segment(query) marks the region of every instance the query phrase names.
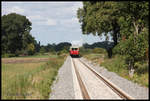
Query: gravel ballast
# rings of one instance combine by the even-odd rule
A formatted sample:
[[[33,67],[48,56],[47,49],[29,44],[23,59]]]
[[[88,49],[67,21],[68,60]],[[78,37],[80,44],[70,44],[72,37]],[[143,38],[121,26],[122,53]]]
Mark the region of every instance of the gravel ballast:
[[[51,90],[52,88],[52,91],[50,95],[50,98],[48,99],[73,99],[75,98],[73,84],[73,79],[71,67],[71,61],[70,57],[67,57],[67,58],[62,67],[59,69],[57,77],[53,84]]]
[[[57,77],[53,84],[51,88],[52,90],[51,94],[49,99],[74,99],[78,98],[74,96],[78,94],[75,94],[76,88],[74,88],[75,86],[73,77],[76,77],[71,73],[73,73],[71,67],[71,58],[72,57],[68,56],[62,67],[59,69]],[[106,78],[125,92],[127,93],[134,98],[139,100],[140,99],[149,99],[149,88],[143,87],[137,84],[138,83],[133,83],[133,82],[123,78],[117,75],[116,73],[108,71],[103,67],[101,67],[92,63],[92,62],[84,58],[80,58],[81,60],[87,64],[96,71],[100,73],[100,74]]]
[[[127,93],[131,96],[136,99],[149,99],[149,89],[145,87],[143,87],[139,85],[136,83],[134,83],[117,75],[116,73],[107,71],[108,70],[103,67],[101,67],[97,65],[96,66],[92,64],[92,62],[84,58],[82,58],[80,59],[91,67],[96,71],[100,73],[101,75],[105,77],[110,81],[112,82],[121,89]]]

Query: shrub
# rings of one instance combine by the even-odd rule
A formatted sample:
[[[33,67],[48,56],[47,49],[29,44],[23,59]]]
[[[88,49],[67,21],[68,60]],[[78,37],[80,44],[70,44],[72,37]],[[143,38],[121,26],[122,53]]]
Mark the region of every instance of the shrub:
[[[136,68],[136,72],[140,75],[146,73],[148,70],[148,63],[144,62],[145,63],[141,62],[136,62],[134,66]]]
[[[91,51],[94,53],[100,53],[101,54],[106,52],[106,50],[102,48],[95,48]]]
[[[13,57],[17,56],[14,54],[7,53],[2,55],[3,58]]]
[[[69,52],[65,49],[64,49],[60,51],[58,51],[58,55],[61,55],[67,53]]]

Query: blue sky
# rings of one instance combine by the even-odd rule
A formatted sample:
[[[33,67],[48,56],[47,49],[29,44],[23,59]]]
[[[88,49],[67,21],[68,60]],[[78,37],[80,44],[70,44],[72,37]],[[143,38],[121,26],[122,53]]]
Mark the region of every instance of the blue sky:
[[[41,45],[47,45],[48,43],[53,44],[51,43],[55,43],[57,44],[61,42],[69,42],[73,44],[78,44],[87,43],[91,44],[95,42],[97,42],[104,41],[104,37],[101,38],[97,36],[93,36],[92,34],[88,35],[83,35],[81,29],[80,23],[78,21],[76,13],[77,13],[77,9],[83,7],[82,2],[24,2],[26,1],[20,2],[12,2],[8,1],[10,2],[2,2],[2,7],[1,12],[2,10],[2,15],[7,14],[14,12],[25,16],[32,22],[32,28],[31,32],[32,36],[34,36],[37,41],[40,41]]]

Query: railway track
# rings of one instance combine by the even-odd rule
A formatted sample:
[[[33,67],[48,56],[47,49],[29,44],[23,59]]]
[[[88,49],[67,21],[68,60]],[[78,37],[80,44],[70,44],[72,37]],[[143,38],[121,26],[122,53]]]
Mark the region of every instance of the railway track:
[[[87,84],[85,83],[84,82],[84,81],[81,75],[83,74],[79,72],[79,68],[82,68],[82,67],[79,67],[79,65],[78,66],[77,63],[78,61],[78,64],[81,63],[83,66],[84,64],[84,68],[87,68],[90,72],[91,70],[92,75],[96,75],[94,76],[96,77],[101,81],[108,87],[111,89],[111,93],[112,91],[121,98],[118,99],[121,99],[130,100],[134,99],[134,98],[130,96],[126,93],[111,82],[97,72],[88,65],[78,58],[79,59],[74,59],[72,58],[73,65],[75,70],[75,74],[76,73],[79,84],[83,98],[84,99],[92,99],[92,98],[89,93],[90,93],[88,89],[88,86],[84,84]],[[109,96],[108,99],[110,99]],[[98,92],[100,92],[99,90]],[[101,99],[100,97],[99,99]]]

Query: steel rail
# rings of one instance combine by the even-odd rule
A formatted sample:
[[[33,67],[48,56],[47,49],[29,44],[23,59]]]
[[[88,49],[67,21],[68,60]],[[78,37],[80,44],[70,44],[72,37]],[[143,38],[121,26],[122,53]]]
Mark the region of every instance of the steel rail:
[[[84,85],[79,73],[75,64],[74,60],[72,59],[75,70],[77,76],[78,82],[79,80],[79,85],[82,93],[83,99],[90,99],[89,95],[85,87],[85,85]]]
[[[100,79],[108,86],[118,95],[122,98],[125,99],[129,100],[133,100],[134,98],[130,96],[119,88],[111,82],[101,75],[94,70],[92,69],[85,63],[79,59],[79,61],[91,71]]]

